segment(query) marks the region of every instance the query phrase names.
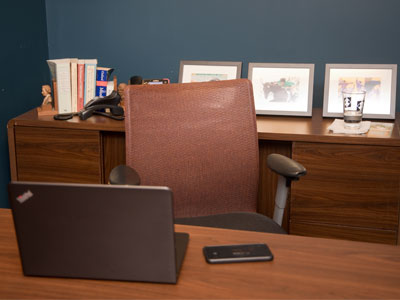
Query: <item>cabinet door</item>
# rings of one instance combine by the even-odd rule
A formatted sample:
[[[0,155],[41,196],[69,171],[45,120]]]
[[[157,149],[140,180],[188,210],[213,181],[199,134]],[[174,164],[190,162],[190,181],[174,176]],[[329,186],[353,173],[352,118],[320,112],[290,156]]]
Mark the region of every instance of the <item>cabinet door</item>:
[[[99,132],[95,131],[64,129],[32,127],[16,126],[15,131],[15,142],[18,180],[23,181],[67,182],[72,183],[102,183],[101,152],[101,146]]]
[[[267,163],[267,159],[269,154],[276,153],[291,157],[291,148],[292,146],[291,142],[275,141],[259,140],[259,184],[258,195],[257,212],[258,212],[272,218],[273,216],[275,205],[275,198],[278,180],[278,175],[268,168]],[[288,205],[286,205],[282,226],[288,232]]]
[[[303,164],[307,168],[308,174],[292,187],[290,211],[290,233],[325,237],[333,237],[374,242],[397,243],[400,192],[400,152],[397,147],[312,143],[294,142],[292,152],[293,158]]]
[[[101,132],[102,141],[103,147],[103,173],[104,177],[103,179],[103,183],[108,183],[109,175],[113,168],[119,165],[126,163],[125,146],[125,134],[122,132]]]

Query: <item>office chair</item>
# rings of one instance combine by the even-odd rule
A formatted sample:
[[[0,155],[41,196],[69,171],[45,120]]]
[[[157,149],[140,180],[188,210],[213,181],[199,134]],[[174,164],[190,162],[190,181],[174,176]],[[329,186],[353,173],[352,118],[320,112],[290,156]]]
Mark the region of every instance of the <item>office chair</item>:
[[[268,157],[268,164],[271,169],[279,174],[276,202],[273,220],[256,212],[259,170],[258,138],[252,84],[247,78],[238,80],[146,86],[128,86],[125,93],[126,166],[119,166],[112,170],[109,179],[110,184],[135,184],[167,186],[173,191],[175,223],[181,224],[280,233],[286,233],[281,227],[283,212],[290,183],[306,173],[305,168],[297,162],[278,154],[273,154]]]

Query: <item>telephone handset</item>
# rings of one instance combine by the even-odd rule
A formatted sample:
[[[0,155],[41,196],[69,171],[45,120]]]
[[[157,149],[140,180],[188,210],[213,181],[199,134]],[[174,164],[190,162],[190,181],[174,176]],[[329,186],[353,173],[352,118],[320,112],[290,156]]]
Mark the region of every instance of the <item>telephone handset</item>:
[[[80,120],[85,120],[94,114],[101,115],[117,120],[124,120],[124,111],[122,107],[117,105],[121,102],[121,98],[117,92],[113,91],[112,93],[107,96],[103,97],[96,97],[91,100],[87,102],[83,109],[78,112],[74,113],[58,114],[54,116],[54,120],[66,120],[70,119],[74,116],[79,116]],[[104,110],[109,109],[111,113],[106,113]]]
[[[111,94],[105,97],[96,97],[86,103],[84,107],[78,114],[81,120],[85,120],[94,114],[98,114],[119,120],[124,120],[124,111],[122,107],[118,106],[121,100],[121,98],[117,91],[113,91]],[[103,112],[105,108],[109,108],[111,114]]]

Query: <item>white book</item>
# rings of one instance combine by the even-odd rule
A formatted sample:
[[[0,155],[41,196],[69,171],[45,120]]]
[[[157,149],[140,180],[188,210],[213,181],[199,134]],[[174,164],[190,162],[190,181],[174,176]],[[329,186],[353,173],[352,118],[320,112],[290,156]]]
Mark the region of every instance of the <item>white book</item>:
[[[77,107],[78,99],[77,101],[78,91],[78,86],[77,71],[77,67],[78,59],[76,58],[72,58],[71,61],[71,108],[72,112],[76,112],[78,111]]]
[[[107,84],[106,92],[106,96],[110,95],[114,90],[114,81],[108,81]]]
[[[95,97],[96,81],[96,77],[97,59],[85,59],[85,86],[84,105]]]
[[[58,113],[69,113],[72,111],[71,102],[71,86],[70,59],[55,59],[53,60],[47,60],[50,70],[52,77],[56,80],[57,84],[58,106]]]

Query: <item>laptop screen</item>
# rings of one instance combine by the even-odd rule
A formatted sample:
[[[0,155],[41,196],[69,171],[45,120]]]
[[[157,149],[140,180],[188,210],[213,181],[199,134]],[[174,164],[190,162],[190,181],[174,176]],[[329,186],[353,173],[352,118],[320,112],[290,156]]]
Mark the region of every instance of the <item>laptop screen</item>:
[[[11,182],[9,186],[9,199],[13,214],[24,273],[30,275],[83,278],[176,283],[178,271],[175,250],[175,240],[173,218],[173,202],[171,189],[164,187],[130,186],[86,184],[74,184],[19,182]],[[186,250],[188,236],[183,244]]]

